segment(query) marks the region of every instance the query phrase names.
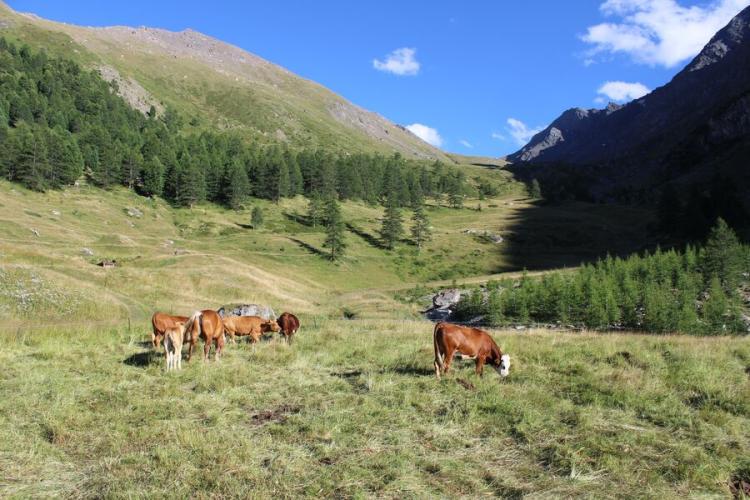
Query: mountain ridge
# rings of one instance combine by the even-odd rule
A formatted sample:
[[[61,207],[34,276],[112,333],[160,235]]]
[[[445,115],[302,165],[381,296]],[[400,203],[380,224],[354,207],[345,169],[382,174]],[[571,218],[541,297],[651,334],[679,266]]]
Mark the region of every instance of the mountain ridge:
[[[602,110],[582,110],[575,108],[566,111],[547,128],[532,138],[528,144],[508,157],[509,161],[537,163],[559,162],[585,165],[630,164],[637,162],[653,167],[679,155],[679,148],[706,127],[715,129],[720,118],[716,114],[739,103],[750,89],[750,46],[747,42],[750,23],[750,6],[738,14],[728,25],[718,32],[697,56],[667,84],[656,89],[647,95],[616,108],[609,107]],[[750,127],[743,126],[730,134],[713,133],[713,141],[730,142],[746,131],[750,131]],[[570,119],[575,112],[578,120]]]

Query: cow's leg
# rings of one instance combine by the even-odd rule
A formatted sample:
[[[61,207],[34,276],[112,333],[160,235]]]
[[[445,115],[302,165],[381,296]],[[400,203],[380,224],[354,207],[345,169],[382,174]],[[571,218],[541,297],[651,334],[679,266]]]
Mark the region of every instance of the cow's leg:
[[[211,340],[207,337],[204,342],[204,361],[208,361],[211,347]]]
[[[449,371],[455,352],[455,350],[450,346],[448,346],[446,350],[444,361],[443,372],[444,375],[447,375]]]
[[[483,368],[485,361],[485,357],[481,356],[476,357],[475,367],[475,371],[478,376],[481,377],[483,376]]]
[[[219,360],[223,350],[224,346],[225,345],[223,336],[219,336],[216,340],[216,351],[215,358],[217,362]]]

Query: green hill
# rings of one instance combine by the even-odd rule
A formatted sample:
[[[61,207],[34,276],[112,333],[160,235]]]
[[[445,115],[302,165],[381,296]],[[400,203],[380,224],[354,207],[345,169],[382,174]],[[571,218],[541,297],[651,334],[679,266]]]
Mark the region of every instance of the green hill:
[[[316,83],[300,77],[251,53],[191,30],[172,32],[158,29],[121,27],[89,28],[44,20],[36,16],[17,13],[0,1],[0,34],[66,58],[73,58],[88,67],[99,70],[106,79],[117,81],[122,95],[135,107],[145,111],[153,104],[159,111],[169,106],[186,116],[194,129],[232,130],[257,141],[284,143],[294,147],[323,148],[347,151],[391,153],[397,150],[407,158],[451,161],[444,153],[424,142],[403,128],[374,113],[364,110]]]

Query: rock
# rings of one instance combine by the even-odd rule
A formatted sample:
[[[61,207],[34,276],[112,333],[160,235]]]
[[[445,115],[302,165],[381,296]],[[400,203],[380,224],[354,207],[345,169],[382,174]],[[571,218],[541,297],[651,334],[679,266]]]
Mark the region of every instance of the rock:
[[[61,213],[59,210],[53,209],[52,211],[51,209],[51,214],[58,217],[62,214]]]
[[[94,256],[94,252],[90,249],[86,247],[85,247],[81,249],[81,254],[85,256],[90,256],[88,257]]]
[[[501,236],[496,234],[488,234],[487,237],[494,243],[498,244],[503,242],[504,240],[505,239]]]
[[[30,228],[30,230],[36,237],[40,237],[40,234],[38,230],[34,228]]]
[[[221,317],[230,316],[259,316],[265,319],[277,319],[274,310],[269,306],[254,304],[233,304],[231,305],[227,305],[220,307],[217,311]]]
[[[433,297],[433,304],[435,308],[442,309],[448,308],[455,305],[460,301],[461,295],[460,290],[456,289],[448,289],[440,292]]]
[[[169,239],[165,241],[164,246],[166,247],[174,245],[174,241]]]
[[[136,208],[131,207],[126,209],[126,213],[129,217],[142,218],[143,216],[143,212]]]

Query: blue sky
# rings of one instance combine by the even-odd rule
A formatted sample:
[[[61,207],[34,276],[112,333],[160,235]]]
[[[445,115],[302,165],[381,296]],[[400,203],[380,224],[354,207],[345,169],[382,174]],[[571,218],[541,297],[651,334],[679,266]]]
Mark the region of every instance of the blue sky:
[[[59,21],[92,26],[120,25],[161,27],[172,30],[191,28],[234,44],[330,88],[355,103],[404,125],[413,125],[412,131],[446,150],[469,154],[499,156],[515,151],[538,127],[544,127],[568,107],[601,107],[609,100],[627,101],[669,81],[731,17],[750,4],[750,0],[577,0],[564,2],[548,0],[414,1],[308,1],[298,0],[250,1],[136,0],[105,2],[98,0],[6,0],[15,9]]]

